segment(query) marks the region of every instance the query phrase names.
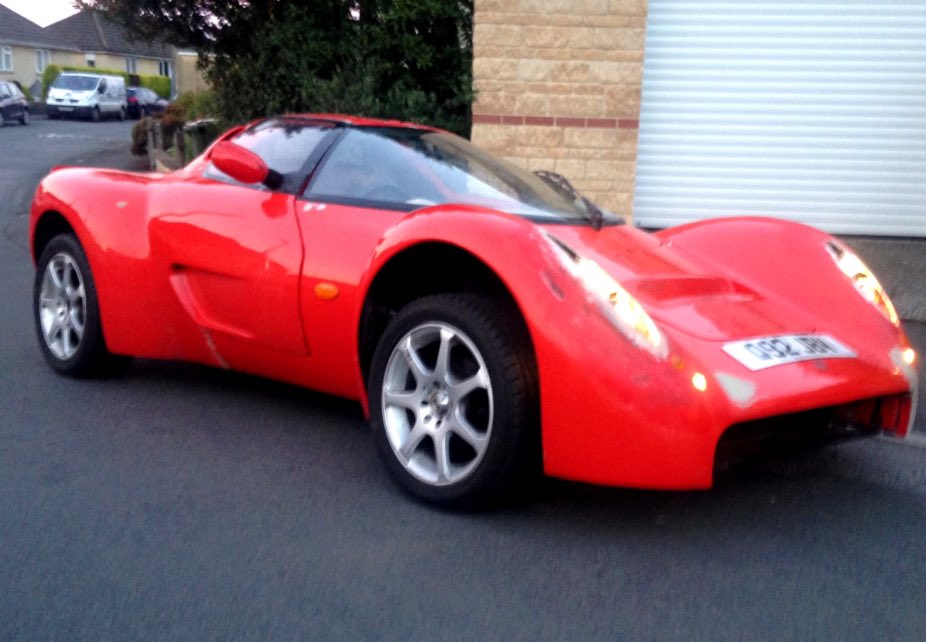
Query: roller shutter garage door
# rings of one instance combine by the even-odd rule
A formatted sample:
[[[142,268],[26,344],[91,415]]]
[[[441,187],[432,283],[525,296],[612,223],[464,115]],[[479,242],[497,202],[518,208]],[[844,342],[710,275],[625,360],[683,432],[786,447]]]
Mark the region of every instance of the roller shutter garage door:
[[[857,1],[649,0],[634,207],[635,224],[647,227],[665,227],[706,218],[752,214],[777,216],[813,224],[833,233],[926,237],[926,0]]]

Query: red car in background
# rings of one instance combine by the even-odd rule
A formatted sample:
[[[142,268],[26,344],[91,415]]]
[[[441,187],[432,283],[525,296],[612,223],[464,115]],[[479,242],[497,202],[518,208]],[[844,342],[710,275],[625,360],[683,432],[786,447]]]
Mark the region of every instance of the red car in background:
[[[170,102],[162,98],[155,92],[147,88],[139,87],[127,87],[126,92],[127,114],[130,118],[136,119],[153,114],[163,112],[166,107]]]
[[[879,434],[905,435],[913,418],[915,358],[884,289],[856,255],[831,235],[797,223],[763,218],[715,219],[649,234],[596,207],[555,173],[532,174],[491,156],[456,136],[424,126],[336,115],[299,115],[268,119],[231,130],[189,166],[167,175],[80,168],[57,168],[38,186],[31,209],[30,243],[37,268],[34,286],[35,321],[41,350],[55,372],[82,377],[109,371],[133,357],[185,360],[253,373],[359,401],[370,419],[376,444],[390,474],[415,497],[442,505],[474,506],[502,498],[536,473],[601,484],[664,489],[709,488],[718,464],[779,443],[813,445],[852,436]]]

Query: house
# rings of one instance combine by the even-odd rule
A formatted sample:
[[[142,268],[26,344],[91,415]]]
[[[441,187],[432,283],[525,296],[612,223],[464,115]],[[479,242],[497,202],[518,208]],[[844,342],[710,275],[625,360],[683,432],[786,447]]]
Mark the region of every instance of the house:
[[[194,92],[200,92],[209,90],[209,85],[198,66],[198,54],[195,50],[185,49],[174,49],[173,68],[175,93]]]
[[[173,77],[173,64],[174,50],[167,44],[132,40],[129,35],[122,27],[107,19],[102,12],[93,10],[83,10],[71,16],[46,27],[43,31],[56,41],[76,47],[81,53],[78,65],[122,71],[132,74]]]
[[[78,47],[55,37],[42,28],[0,4],[0,80],[17,81],[22,87],[32,91],[41,80],[42,74],[48,64],[74,65],[83,63],[83,58]]]
[[[92,10],[83,10],[67,18],[42,28],[0,4],[0,79],[17,81],[37,97],[42,74],[48,64],[92,67],[126,72],[132,74],[170,77],[173,95],[189,91],[198,91],[208,88],[196,65],[196,53],[161,43],[150,43],[133,39],[121,26],[107,19],[103,12]]]
[[[833,233],[887,237],[926,237],[926,27],[926,2],[805,0],[801,2],[685,0],[476,0],[474,15],[474,68],[473,141],[529,169],[551,169],[565,175],[597,202],[645,227],[664,227],[711,217],[752,214],[777,216],[815,225]]]

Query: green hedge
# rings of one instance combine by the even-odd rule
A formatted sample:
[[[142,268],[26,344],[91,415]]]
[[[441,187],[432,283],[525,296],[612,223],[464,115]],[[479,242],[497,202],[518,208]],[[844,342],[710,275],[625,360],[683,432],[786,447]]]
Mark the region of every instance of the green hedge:
[[[47,98],[48,89],[61,72],[72,72],[89,73],[101,75],[111,75],[123,77],[127,86],[131,85],[130,74],[124,71],[87,67],[51,64],[46,66],[42,78],[42,91],[43,99]],[[152,90],[163,98],[170,98],[170,78],[156,75],[137,75],[141,86]]]

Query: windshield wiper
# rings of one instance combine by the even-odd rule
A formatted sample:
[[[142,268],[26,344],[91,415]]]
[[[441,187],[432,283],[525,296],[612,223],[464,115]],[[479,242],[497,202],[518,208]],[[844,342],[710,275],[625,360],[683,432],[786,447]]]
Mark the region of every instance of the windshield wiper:
[[[562,195],[574,201],[579,201],[584,207],[583,218],[589,221],[593,229],[600,230],[604,223],[606,217],[604,212],[600,208],[587,198],[577,191],[567,178],[560,174],[545,170],[537,170],[533,173]]]

